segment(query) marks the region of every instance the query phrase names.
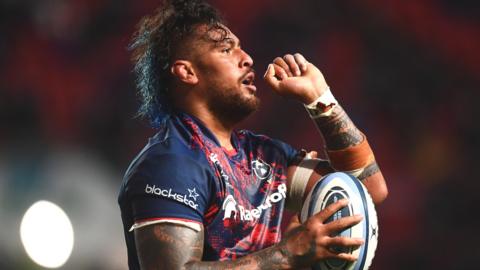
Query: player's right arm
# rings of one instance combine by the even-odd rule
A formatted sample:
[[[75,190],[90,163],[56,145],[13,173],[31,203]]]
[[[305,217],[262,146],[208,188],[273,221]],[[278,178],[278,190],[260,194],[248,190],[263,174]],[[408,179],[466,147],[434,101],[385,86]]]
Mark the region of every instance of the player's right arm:
[[[363,244],[363,240],[336,236],[330,237],[337,233],[360,222],[363,217],[357,216],[346,217],[329,223],[324,223],[326,219],[339,210],[347,205],[348,201],[340,200],[310,218],[303,224],[293,224],[295,228],[287,234],[281,242],[268,248],[255,252],[233,261],[201,261],[203,253],[204,239],[204,229],[197,231],[181,225],[169,223],[154,224],[135,229],[135,238],[137,253],[139,258],[141,269],[147,270],[160,269],[247,269],[296,269],[310,266],[317,261],[332,258],[336,258],[351,261],[357,260],[355,256],[345,253],[334,253],[331,248],[335,246],[356,247]]]

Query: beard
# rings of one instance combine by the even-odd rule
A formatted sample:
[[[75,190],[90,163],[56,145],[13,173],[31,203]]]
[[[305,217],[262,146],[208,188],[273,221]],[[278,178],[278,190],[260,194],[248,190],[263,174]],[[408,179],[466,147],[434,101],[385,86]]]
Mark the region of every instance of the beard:
[[[222,89],[214,88],[210,91],[210,98],[207,105],[210,111],[223,123],[230,125],[234,125],[242,121],[259,108],[260,104],[259,98],[253,95],[246,97],[239,89],[231,87],[233,88]]]

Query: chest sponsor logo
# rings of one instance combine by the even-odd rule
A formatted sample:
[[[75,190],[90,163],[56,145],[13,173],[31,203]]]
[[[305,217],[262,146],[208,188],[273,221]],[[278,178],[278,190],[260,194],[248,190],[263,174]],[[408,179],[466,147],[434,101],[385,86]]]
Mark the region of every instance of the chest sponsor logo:
[[[145,188],[145,193],[148,194],[154,194],[158,196],[175,200],[188,206],[196,210],[198,208],[198,204],[188,198],[187,195],[174,192],[171,188],[167,189],[162,189],[158,187],[154,186],[156,185],[151,186],[147,184]],[[189,196],[194,198],[196,201],[196,196],[198,196],[194,188],[191,193],[189,188],[190,195]]]
[[[271,182],[272,174],[272,167],[261,159],[256,159],[251,162],[252,169],[257,177],[258,178],[261,180],[266,180],[270,182]]]
[[[280,184],[278,188],[277,192],[271,194],[266,198],[265,202],[253,209],[247,209],[243,206],[238,204],[232,195],[228,195],[225,199],[222,206],[222,210],[224,211],[224,216],[223,220],[232,218],[236,219],[238,218],[243,221],[252,221],[259,218],[264,210],[271,208],[274,204],[280,202],[286,198],[286,190],[287,192],[286,184]]]

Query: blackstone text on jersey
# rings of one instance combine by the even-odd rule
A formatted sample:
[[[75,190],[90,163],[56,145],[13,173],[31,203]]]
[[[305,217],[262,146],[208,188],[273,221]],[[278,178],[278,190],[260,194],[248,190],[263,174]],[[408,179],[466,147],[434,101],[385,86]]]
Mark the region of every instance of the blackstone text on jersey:
[[[232,195],[228,195],[225,199],[223,203],[222,208],[224,211],[224,220],[230,218],[237,219],[237,213],[239,213],[239,219],[243,221],[252,221],[259,218],[264,210],[268,209],[272,207],[272,203],[277,203],[286,198],[286,194],[287,188],[285,183],[278,186],[278,191],[269,195],[266,199],[265,202],[253,209],[245,209],[245,207],[241,205],[237,205],[236,201]]]
[[[175,200],[188,206],[196,210],[198,206],[194,201],[188,199],[187,195],[174,192],[172,192],[172,189],[162,189],[154,185],[149,187],[148,183],[145,188],[145,192],[148,194],[154,194],[163,197]],[[196,199],[196,196],[192,198]]]

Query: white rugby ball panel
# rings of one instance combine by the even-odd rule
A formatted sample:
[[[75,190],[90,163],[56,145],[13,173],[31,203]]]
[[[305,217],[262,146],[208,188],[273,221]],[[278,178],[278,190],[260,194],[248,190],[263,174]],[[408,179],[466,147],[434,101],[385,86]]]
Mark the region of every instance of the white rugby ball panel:
[[[378,232],[377,217],[373,202],[365,187],[359,180],[352,176],[341,172],[336,172],[325,176],[316,184],[307,196],[301,211],[300,218],[304,223],[309,217],[322,210],[329,205],[341,199],[346,198],[349,200],[349,205],[337,212],[325,221],[327,223],[340,218],[357,214],[361,214],[364,218],[360,223],[352,227],[341,232],[340,236],[347,237],[363,238],[366,243],[359,248],[354,250],[350,249],[338,249],[336,250],[357,255],[359,259],[353,263],[335,259],[326,260],[316,264],[312,269],[325,270],[364,270],[368,269],[374,256],[378,239]]]

